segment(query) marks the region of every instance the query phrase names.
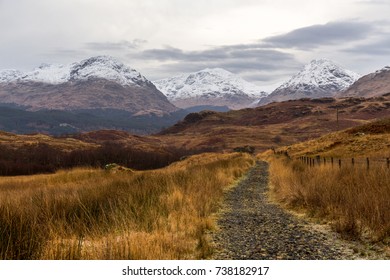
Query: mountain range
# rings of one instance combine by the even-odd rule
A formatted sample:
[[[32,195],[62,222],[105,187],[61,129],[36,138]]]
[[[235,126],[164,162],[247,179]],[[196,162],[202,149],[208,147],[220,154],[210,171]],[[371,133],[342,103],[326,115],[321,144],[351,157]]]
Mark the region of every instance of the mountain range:
[[[187,108],[195,106],[209,105],[218,106],[226,106],[232,109],[239,109],[253,106],[252,103],[268,95],[266,92],[262,91],[260,87],[256,85],[246,81],[240,77],[230,72],[220,68],[208,68],[200,71],[188,74],[184,74],[170,78],[154,81],[153,82],[159,90],[165,94],[171,103],[180,108]]]
[[[137,71],[115,59],[107,56],[97,56],[67,65],[56,65],[44,64],[30,72],[23,72],[16,70],[6,70],[0,71],[0,129],[20,133],[43,132],[53,134],[71,133],[101,129],[118,129],[140,134],[156,132],[162,128],[174,124],[188,113],[172,105],[165,96],[147,79]]]
[[[390,68],[386,67],[373,73],[361,77],[357,74],[327,59],[313,60],[299,72],[269,95],[258,86],[248,82],[236,75],[220,68],[206,69],[196,72],[151,82],[136,70],[111,57],[105,56],[97,56],[66,65],[43,64],[29,73],[16,70],[0,70],[0,130],[22,133],[43,132],[53,134],[72,133],[103,129],[118,129],[140,134],[157,132],[176,123],[190,113],[204,110],[223,111],[260,106],[273,102],[305,98],[340,97],[350,96],[367,97],[378,96],[390,92],[389,78]]]

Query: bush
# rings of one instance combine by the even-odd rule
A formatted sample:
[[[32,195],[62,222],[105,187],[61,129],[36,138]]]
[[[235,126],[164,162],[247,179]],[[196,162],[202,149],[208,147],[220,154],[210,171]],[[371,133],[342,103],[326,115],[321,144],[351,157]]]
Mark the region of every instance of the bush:
[[[246,145],[248,146],[238,147],[234,148],[233,151],[236,152],[241,152],[250,154],[254,154],[255,150],[256,149],[252,146],[250,146]]]

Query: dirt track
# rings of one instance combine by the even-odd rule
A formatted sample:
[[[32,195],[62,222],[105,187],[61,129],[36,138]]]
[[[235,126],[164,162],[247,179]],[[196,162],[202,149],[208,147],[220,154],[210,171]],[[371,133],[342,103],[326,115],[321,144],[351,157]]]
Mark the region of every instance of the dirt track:
[[[324,232],[317,229],[312,225],[282,209],[269,201],[266,193],[268,188],[268,164],[260,161],[239,184],[226,194],[225,204],[219,216],[218,223],[219,230],[210,235],[215,246],[213,257],[215,259],[292,259],[300,260],[347,259],[363,258],[356,254],[349,244],[338,238],[336,233]]]

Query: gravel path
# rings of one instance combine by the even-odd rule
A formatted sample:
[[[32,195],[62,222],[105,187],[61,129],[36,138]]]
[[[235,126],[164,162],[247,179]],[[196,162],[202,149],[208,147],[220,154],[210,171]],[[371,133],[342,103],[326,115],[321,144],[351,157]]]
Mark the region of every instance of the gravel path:
[[[354,251],[334,234],[319,231],[305,221],[290,214],[276,205],[269,202],[266,194],[268,187],[268,165],[264,162],[259,162],[240,183],[226,194],[225,205],[219,216],[218,223],[219,230],[211,234],[211,238],[214,245],[213,259],[290,259],[303,260],[308,259],[312,260],[331,259],[355,259]]]

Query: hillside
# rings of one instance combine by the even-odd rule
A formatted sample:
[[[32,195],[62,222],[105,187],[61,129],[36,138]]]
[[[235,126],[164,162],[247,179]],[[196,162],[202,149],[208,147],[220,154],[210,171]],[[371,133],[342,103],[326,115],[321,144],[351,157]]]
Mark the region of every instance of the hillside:
[[[57,135],[72,134],[105,129],[124,130],[136,134],[156,133],[164,127],[168,127],[180,120],[188,113],[184,110],[180,110],[167,115],[161,116],[152,114],[148,115],[133,116],[130,112],[124,110],[108,109],[88,109],[67,111],[61,110],[50,110],[44,109],[36,111],[30,111],[19,107],[11,106],[8,104],[0,104],[0,130],[21,134],[32,133],[41,133],[53,135]]]
[[[383,119],[341,131],[325,135],[319,138],[285,147],[281,148],[280,151],[288,151],[289,155],[294,157],[305,156],[338,157],[378,157],[383,158],[390,157],[390,118]]]
[[[201,147],[216,148],[220,150],[228,150],[238,146],[250,145],[256,147],[258,151],[274,147],[296,143],[321,136],[325,134],[363,124],[368,121],[386,117],[390,115],[390,95],[367,99],[361,98],[350,98],[336,99],[332,98],[312,99],[303,99],[270,104],[260,107],[220,113],[210,111],[188,114],[184,120],[161,132],[158,136],[161,140],[171,142],[182,147]]]
[[[369,97],[380,96],[384,94],[390,93],[390,67],[387,66],[373,73],[371,73],[362,77],[353,84],[345,91],[338,94],[339,97],[353,96],[356,97]]]

